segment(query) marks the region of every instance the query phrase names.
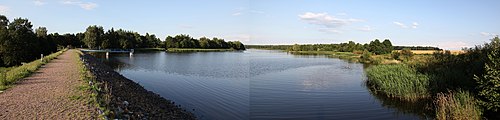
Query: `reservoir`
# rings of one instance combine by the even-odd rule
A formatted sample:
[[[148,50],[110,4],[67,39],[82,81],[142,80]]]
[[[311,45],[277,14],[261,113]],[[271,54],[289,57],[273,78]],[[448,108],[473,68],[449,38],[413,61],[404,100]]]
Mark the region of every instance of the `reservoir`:
[[[365,85],[366,77],[364,73],[365,65],[358,63],[352,63],[339,59],[316,55],[293,55],[282,51],[250,49],[245,51],[223,52],[208,52],[170,53],[161,51],[153,52],[136,52],[132,57],[127,54],[111,54],[107,59],[103,53],[96,55],[122,75],[138,83],[147,89],[156,93],[180,106],[188,111],[193,112],[199,119],[206,120],[267,119],[382,119],[426,119],[428,114],[418,105],[397,101],[373,94]]]

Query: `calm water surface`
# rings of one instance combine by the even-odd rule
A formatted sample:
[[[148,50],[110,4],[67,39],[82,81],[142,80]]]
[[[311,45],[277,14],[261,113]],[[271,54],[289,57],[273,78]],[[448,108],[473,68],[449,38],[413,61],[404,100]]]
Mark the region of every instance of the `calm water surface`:
[[[349,63],[345,61],[321,56],[300,56],[288,54],[286,52],[251,49],[243,52],[212,52],[178,53],[155,52],[141,53],[136,53],[131,57],[127,54],[113,54],[106,60],[116,71],[140,84],[147,89],[173,101],[185,109],[194,113],[201,119],[235,120],[240,119],[374,119],[421,119],[425,118],[419,105],[410,105],[371,94],[364,84],[365,78],[363,64]]]

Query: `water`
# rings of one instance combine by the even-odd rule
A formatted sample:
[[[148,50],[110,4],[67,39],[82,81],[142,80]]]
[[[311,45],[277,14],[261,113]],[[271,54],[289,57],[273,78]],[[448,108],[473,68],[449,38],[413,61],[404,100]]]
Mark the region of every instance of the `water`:
[[[116,71],[140,84],[147,89],[173,101],[185,109],[194,113],[200,119],[234,120],[239,119],[422,119],[426,117],[420,106],[396,101],[372,94],[363,83],[366,79],[364,72],[364,65],[356,63],[350,63],[339,59],[327,58],[323,56],[300,56],[288,54],[286,52],[252,49],[242,52],[212,52],[178,53],[155,52],[141,53],[136,53],[131,57],[127,54],[112,54],[108,59],[108,65],[112,66]]]

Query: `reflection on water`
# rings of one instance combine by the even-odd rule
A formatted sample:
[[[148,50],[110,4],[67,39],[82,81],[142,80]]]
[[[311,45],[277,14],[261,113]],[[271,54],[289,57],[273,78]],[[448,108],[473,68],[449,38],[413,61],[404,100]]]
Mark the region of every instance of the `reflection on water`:
[[[378,94],[371,90],[369,90],[371,94],[372,95],[379,101],[380,101],[383,107],[390,109],[396,109],[396,114],[402,115],[407,114],[413,114],[417,115],[422,119],[433,119],[435,115],[431,99],[423,99],[416,101],[411,101],[413,102],[408,101],[404,101],[399,99],[394,98],[390,98],[384,95]]]
[[[230,120],[241,119],[377,119],[418,119],[425,118],[425,113],[417,110],[425,110],[416,105],[397,101],[393,102],[371,93],[364,84],[366,78],[364,74],[364,65],[356,63],[351,63],[338,59],[327,58],[326,56],[310,56],[292,55],[285,52],[268,50],[257,50],[252,49],[242,52],[207,52],[185,53],[152,52],[144,53],[137,52],[131,57],[127,54],[112,54],[107,58],[101,54],[94,54],[124,76],[133,80],[148,89],[180,105],[184,108],[194,113],[201,119],[226,119]]]

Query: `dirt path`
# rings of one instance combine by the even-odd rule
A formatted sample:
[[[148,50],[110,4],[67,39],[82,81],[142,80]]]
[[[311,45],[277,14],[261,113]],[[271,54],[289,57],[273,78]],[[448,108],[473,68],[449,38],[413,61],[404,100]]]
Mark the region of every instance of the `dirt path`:
[[[41,68],[31,76],[19,81],[14,87],[7,90],[0,94],[0,119],[5,119],[9,120],[14,119],[96,119],[97,114],[94,106],[89,104],[87,98],[83,98],[82,96],[87,96],[85,92],[77,89],[79,88],[77,87],[86,83],[80,79],[80,74],[77,67],[76,52],[73,50],[68,50]]]

